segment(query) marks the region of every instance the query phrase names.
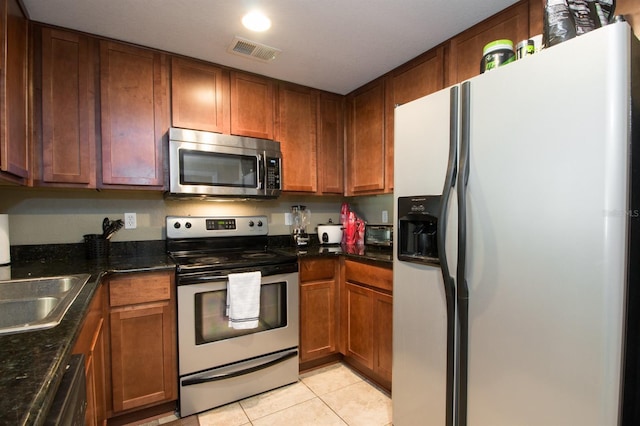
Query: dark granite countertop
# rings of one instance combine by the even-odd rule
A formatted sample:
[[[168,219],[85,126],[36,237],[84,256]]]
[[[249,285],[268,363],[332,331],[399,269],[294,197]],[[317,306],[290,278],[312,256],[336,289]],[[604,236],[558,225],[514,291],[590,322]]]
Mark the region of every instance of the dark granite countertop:
[[[129,248],[123,252],[111,252],[116,255],[104,260],[85,260],[82,247],[78,248],[73,245],[56,245],[55,256],[34,248],[28,257],[24,253],[29,250],[24,248],[12,250],[11,279],[47,277],[71,274],[90,273],[91,277],[58,325],[50,329],[0,336],[0,425],[41,425],[44,421],[61,379],[88,307],[103,275],[113,273],[146,271],[171,269],[176,267],[164,253],[164,242],[154,244],[159,250],[139,250],[139,247]]]
[[[364,246],[332,245],[312,245],[304,248],[290,246],[288,247],[278,247],[273,249],[289,254],[295,254],[300,258],[311,257],[334,256],[344,256],[347,258],[359,261],[363,261],[369,263],[388,268],[392,268],[393,262],[393,250],[389,248],[383,248]]]

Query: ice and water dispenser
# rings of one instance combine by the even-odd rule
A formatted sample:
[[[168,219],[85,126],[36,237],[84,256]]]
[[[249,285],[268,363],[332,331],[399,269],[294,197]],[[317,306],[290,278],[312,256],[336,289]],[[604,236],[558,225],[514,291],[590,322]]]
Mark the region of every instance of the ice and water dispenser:
[[[437,230],[440,211],[441,196],[414,196],[398,198],[398,259],[404,261],[426,264],[439,265],[439,258],[438,235]]]

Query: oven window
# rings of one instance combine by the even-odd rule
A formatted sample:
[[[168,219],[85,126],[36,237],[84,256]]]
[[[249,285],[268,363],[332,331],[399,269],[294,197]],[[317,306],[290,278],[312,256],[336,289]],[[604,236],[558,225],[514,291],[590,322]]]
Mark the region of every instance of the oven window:
[[[253,156],[226,154],[210,152],[185,150],[180,150],[180,168],[181,172],[180,179],[181,184],[201,185],[235,187],[257,188],[258,183],[257,162],[257,157]]]
[[[239,336],[287,326],[286,308],[287,310],[286,282],[280,282],[261,285],[259,325],[256,329],[238,330],[228,327],[228,318],[226,314],[226,289],[215,291],[199,293],[195,294],[195,317],[196,345],[208,343]]]

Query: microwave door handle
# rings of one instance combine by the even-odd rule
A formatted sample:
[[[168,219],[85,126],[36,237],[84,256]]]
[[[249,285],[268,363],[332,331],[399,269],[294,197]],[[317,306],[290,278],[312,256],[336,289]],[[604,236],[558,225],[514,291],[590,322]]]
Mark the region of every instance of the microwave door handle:
[[[262,155],[258,155],[258,166],[259,172],[257,185],[257,189],[261,190],[264,189],[265,184],[265,166],[266,156]]]

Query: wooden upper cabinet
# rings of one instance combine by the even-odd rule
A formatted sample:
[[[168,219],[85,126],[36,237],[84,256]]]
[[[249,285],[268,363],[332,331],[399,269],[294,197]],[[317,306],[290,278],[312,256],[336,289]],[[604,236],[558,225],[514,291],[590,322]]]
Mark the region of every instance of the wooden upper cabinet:
[[[397,68],[390,73],[387,85],[387,92],[389,95],[389,100],[388,105],[392,107],[403,104],[435,92],[444,88],[444,46],[438,46],[415,59]]]
[[[147,186],[156,189],[163,189],[163,141],[168,129],[168,78],[166,56],[159,52],[108,41],[101,41],[100,47],[101,63],[101,77],[102,171],[102,185],[110,185]]]
[[[171,63],[172,67],[171,82],[172,125],[176,127],[230,134],[230,98],[229,75],[228,71],[212,65],[197,61],[173,57]]]
[[[530,38],[536,35],[543,33],[544,7],[546,0],[529,0],[529,36]],[[618,4],[621,2],[618,0]]]
[[[96,187],[95,94],[95,82],[94,55],[89,37],[76,33],[62,31],[49,28],[42,28],[41,83],[42,98],[41,121],[41,150],[37,151],[41,158],[41,165],[36,183],[42,185],[60,183],[91,187]]]
[[[280,83],[278,90],[277,139],[280,143],[283,157],[283,190],[295,192],[310,192],[315,193],[317,189],[317,151],[316,147],[317,139],[317,109],[318,91],[292,84]]]
[[[318,164],[318,192],[322,194],[344,194],[344,96],[321,92],[318,107],[318,156],[317,160]]]
[[[30,156],[27,119],[28,113],[28,23],[17,0],[0,0],[0,45],[2,49],[0,53],[0,176],[24,184],[30,176]]]
[[[440,46],[431,50],[391,72],[388,76],[386,84],[385,143],[385,187],[393,190],[394,162],[393,152],[394,142],[394,112],[395,106],[404,104],[437,91],[444,88],[444,47]]]
[[[519,41],[529,38],[529,2],[525,0],[517,3],[456,36],[450,40],[450,54],[446,87],[463,81],[480,74],[480,65],[483,49],[486,44],[497,39],[511,39],[515,46]]]
[[[347,155],[346,159],[347,179],[346,196],[382,193],[385,191],[385,157],[386,153],[385,138],[385,88],[383,79],[377,79],[347,96]]]
[[[255,75],[232,71],[230,75],[231,95],[231,134],[268,139],[274,139],[275,93],[275,84],[273,80]]]

